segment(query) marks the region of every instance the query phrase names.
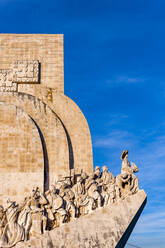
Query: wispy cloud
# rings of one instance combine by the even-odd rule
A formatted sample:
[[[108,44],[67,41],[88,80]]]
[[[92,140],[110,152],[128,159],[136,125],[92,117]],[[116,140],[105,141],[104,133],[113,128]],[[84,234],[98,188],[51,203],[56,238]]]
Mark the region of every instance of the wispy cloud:
[[[130,150],[129,159],[135,162],[140,169],[138,175],[140,184],[140,188],[144,188],[147,193],[148,197],[148,201],[144,212],[140,218],[136,226],[130,239],[130,243],[137,244],[142,247],[152,247],[160,247],[163,248],[163,245],[159,246],[159,242],[165,243],[165,212],[164,208],[165,202],[164,196],[165,188],[164,180],[165,170],[165,135],[159,133],[159,130],[154,130],[149,136],[147,131],[142,130],[143,136],[140,134],[137,135],[127,130],[115,129],[114,130],[111,125],[111,132],[105,135],[95,137],[94,143],[94,147],[99,148],[103,148],[104,152],[106,153],[110,160],[115,160],[114,163],[119,164],[120,153],[123,148]],[[112,162],[109,162],[111,171],[116,171],[112,166]],[[143,140],[149,140],[147,143],[143,143]],[[118,116],[114,116],[114,119],[118,120]],[[151,239],[154,242],[150,242]],[[113,155],[115,152],[115,156]]]
[[[115,125],[115,126],[122,122],[122,123],[126,120],[128,120],[129,116],[125,114],[119,113],[117,114],[110,114],[109,116],[109,120],[107,124],[106,122],[106,127],[111,126],[111,127]]]
[[[159,211],[152,213],[143,215],[139,220],[138,224],[135,230],[135,234],[143,234],[148,233],[163,232],[165,235],[165,211],[160,212]]]
[[[138,221],[137,225],[136,225],[132,235],[131,236],[128,243],[137,244],[141,247],[152,248],[150,247],[154,248],[157,247],[164,248],[165,240],[165,212],[162,206],[161,210],[158,206],[152,213],[148,213],[142,214],[142,215]],[[128,247],[130,246],[125,246]]]
[[[105,135],[99,136],[95,136],[93,144],[95,148],[102,148],[107,151],[107,157],[112,156],[112,149],[116,153],[120,153],[123,149],[127,149],[131,151],[129,155],[130,160],[134,160],[141,165],[143,173],[140,173],[140,176],[143,180],[145,177],[145,183],[149,183],[153,180],[159,180],[163,178],[163,171],[165,174],[165,135],[155,135],[156,129],[153,133],[153,137],[146,132],[146,133],[142,131],[143,135],[138,135],[138,136],[134,133],[127,131],[129,130],[112,129],[111,127],[111,132]],[[145,140],[145,135],[150,142],[144,143],[143,144],[143,140]],[[146,179],[147,176],[147,181]]]
[[[128,131],[115,130],[104,136],[96,137],[94,141],[94,145],[95,147],[110,148],[117,148],[121,149],[126,147],[127,145],[127,148],[131,148],[132,145],[134,145],[133,139],[133,135],[128,132]]]
[[[144,78],[136,77],[121,76],[120,76],[116,78],[116,82],[121,83],[136,83],[143,82],[146,80]]]
[[[137,176],[139,177],[140,181],[140,187],[147,191],[148,197],[148,202],[145,208],[144,212],[140,218],[136,226],[130,239],[130,243],[138,245],[142,247],[159,247],[163,248],[163,246],[159,245],[159,242],[165,242],[165,213],[164,206],[160,206],[165,203],[164,194],[165,190],[165,186],[163,182],[165,173],[165,139],[164,135],[155,135],[156,129],[153,134],[152,141],[146,144],[142,144],[141,141],[135,134],[128,131],[123,131],[119,129],[113,130],[105,136],[96,137],[94,144],[95,147],[103,148],[107,153],[107,158],[108,156],[112,157],[113,153],[117,153],[126,147],[130,150],[130,157],[137,165],[141,167],[139,172]],[[118,158],[121,155],[117,154]],[[153,239],[153,242],[149,241]],[[115,162],[120,162],[116,160]]]
[[[107,83],[112,84],[131,84],[142,83],[147,81],[147,79],[143,77],[129,76],[119,75],[121,76],[117,76],[111,79],[106,80]]]

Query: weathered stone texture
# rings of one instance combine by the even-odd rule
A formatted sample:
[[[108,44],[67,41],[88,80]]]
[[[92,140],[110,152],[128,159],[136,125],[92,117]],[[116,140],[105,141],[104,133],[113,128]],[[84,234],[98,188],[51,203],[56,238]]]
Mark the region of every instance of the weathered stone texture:
[[[9,69],[13,68],[13,64],[17,61],[39,60],[41,67],[41,76],[40,81],[43,86],[53,88],[60,92],[64,93],[64,75],[63,52],[63,34],[54,34],[56,35],[51,34],[47,35],[42,34],[0,34],[0,69]]]
[[[79,174],[82,170],[88,173],[93,170],[93,163],[91,137],[86,119],[79,108],[71,99],[64,95],[63,68],[63,35],[47,35],[31,34],[27,35],[21,34],[0,34],[0,125],[1,129],[0,140],[0,163],[1,169],[0,180],[5,184],[0,190],[0,195],[4,195],[18,201],[24,193],[31,190],[34,184],[45,190],[61,176],[64,178],[70,176],[73,172]]]
[[[17,83],[39,83],[39,71],[40,73],[39,66],[39,61],[37,60],[34,60],[30,61],[18,61],[14,62],[13,67],[13,81]]]
[[[28,242],[24,243],[20,243],[15,247],[22,248],[28,247],[35,248],[40,248],[44,247],[51,248],[89,248],[93,247],[106,248],[122,248],[125,244],[137,220],[145,205],[146,201],[146,193],[142,190],[137,193],[133,195],[128,196],[123,200],[118,201],[110,207],[106,207],[99,209],[91,214],[82,217],[78,219],[64,225],[39,237],[39,239],[35,238],[32,239]],[[129,234],[126,238],[124,236],[127,234]]]

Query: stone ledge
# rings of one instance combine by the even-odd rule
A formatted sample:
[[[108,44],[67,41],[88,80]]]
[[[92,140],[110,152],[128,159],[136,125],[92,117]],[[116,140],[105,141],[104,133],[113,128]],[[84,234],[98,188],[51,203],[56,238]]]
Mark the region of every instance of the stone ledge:
[[[45,247],[50,248],[89,248],[93,247],[104,248],[120,248],[124,247],[145,205],[147,197],[145,192],[141,189],[139,192],[133,195],[127,196],[124,200],[120,200],[109,207],[105,207],[98,209],[92,213],[88,215],[82,217],[44,234],[37,238],[33,238],[29,241],[24,243],[18,243],[16,247],[19,248],[24,248],[28,247],[35,248],[41,248]]]

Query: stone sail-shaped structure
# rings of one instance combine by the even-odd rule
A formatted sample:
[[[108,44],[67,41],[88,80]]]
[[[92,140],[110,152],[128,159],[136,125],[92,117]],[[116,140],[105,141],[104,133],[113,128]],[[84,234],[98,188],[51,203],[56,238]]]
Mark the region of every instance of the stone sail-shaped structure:
[[[73,173],[79,174],[82,170],[88,173],[92,172],[93,168],[93,164],[92,149],[90,133],[86,119],[77,105],[68,97],[64,93],[64,69],[63,46],[63,35],[17,34],[0,34],[0,131],[0,172],[0,179],[2,187],[0,187],[0,196],[11,196],[19,200],[22,195],[29,192],[33,186],[37,185],[45,190],[59,178],[69,177]]]
[[[78,106],[68,97],[64,93],[64,69],[63,46],[63,35],[37,34],[0,34],[0,173],[0,247],[49,247],[53,248],[65,247],[70,248],[83,247],[124,247],[127,240],[142,211],[146,201],[146,195],[144,191],[139,189],[138,178],[133,174],[138,172],[138,168],[134,163],[130,164],[128,160],[128,151],[124,150],[121,157],[122,161],[121,175],[114,177],[107,167],[103,165],[102,172],[98,165],[93,172],[93,161],[91,137],[87,121]]]

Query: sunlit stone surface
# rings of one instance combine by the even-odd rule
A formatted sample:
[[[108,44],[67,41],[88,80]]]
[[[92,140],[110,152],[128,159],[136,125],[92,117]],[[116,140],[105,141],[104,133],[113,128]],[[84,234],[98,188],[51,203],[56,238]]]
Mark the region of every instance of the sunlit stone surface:
[[[92,146],[89,128],[86,119],[77,105],[64,94],[63,42],[63,35],[17,34],[0,34],[0,158],[0,179],[1,183],[0,192],[0,247],[44,247],[58,248],[95,247],[124,247],[129,236],[146,203],[146,195],[144,191],[139,189],[138,179],[134,174],[139,171],[136,165],[128,161],[128,150],[123,150],[121,157],[121,173],[115,177],[109,170],[107,166],[103,166],[102,170],[98,165],[93,172],[93,163]]]

